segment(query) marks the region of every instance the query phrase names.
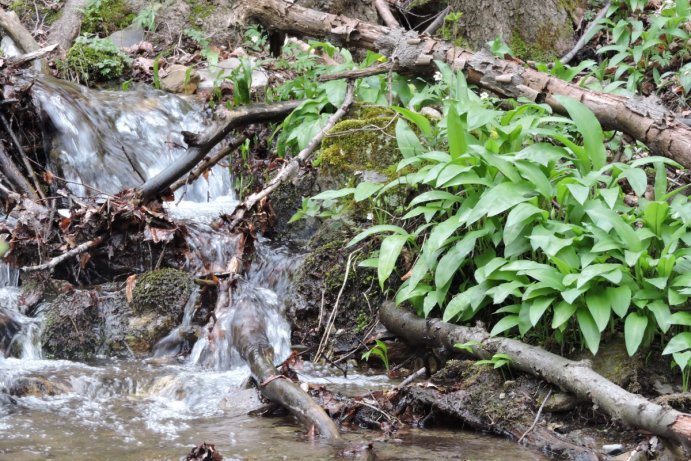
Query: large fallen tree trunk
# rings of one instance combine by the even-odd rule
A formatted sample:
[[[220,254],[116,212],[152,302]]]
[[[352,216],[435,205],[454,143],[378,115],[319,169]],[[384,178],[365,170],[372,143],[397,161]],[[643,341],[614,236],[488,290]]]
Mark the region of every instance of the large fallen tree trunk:
[[[491,337],[484,329],[453,325],[437,319],[423,319],[404,309],[399,309],[392,303],[386,303],[379,309],[380,321],[393,333],[411,344],[429,347],[443,347],[450,351],[454,351],[454,344],[473,343],[473,354],[484,359],[498,353],[506,354],[512,358],[512,366],[521,371],[535,375],[572,393],[581,398],[590,400],[611,416],[630,426],[639,428],[680,443],[688,453],[691,448],[691,415],[677,411],[669,407],[663,407],[644,398],[626,391],[592,370],[586,363],[572,361],[517,340],[500,337]]]
[[[258,21],[272,30],[280,30],[295,34],[325,38],[347,46],[360,47],[376,51],[391,58],[403,69],[430,69],[434,60],[441,60],[466,73],[468,81],[504,97],[524,97],[534,101],[547,103],[558,113],[567,113],[553,96],[564,95],[579,100],[591,109],[605,129],[621,131],[646,144],[653,153],[671,158],[687,167],[691,167],[691,128],[680,121],[669,111],[647,98],[629,98],[586,89],[532,69],[524,67],[515,62],[498,59],[485,52],[473,52],[413,31],[370,24],[353,19],[301,7],[288,0],[258,0],[244,3],[247,19]]]
[[[241,299],[236,301],[232,307],[235,311],[232,323],[232,329],[233,345],[248,364],[262,394],[267,398],[286,407],[311,433],[315,432],[321,436],[327,438],[336,439],[340,438],[337,426],[321,407],[315,403],[313,399],[296,384],[279,372],[273,364],[274,352],[266,335],[264,319],[260,317],[259,310],[249,301]]]

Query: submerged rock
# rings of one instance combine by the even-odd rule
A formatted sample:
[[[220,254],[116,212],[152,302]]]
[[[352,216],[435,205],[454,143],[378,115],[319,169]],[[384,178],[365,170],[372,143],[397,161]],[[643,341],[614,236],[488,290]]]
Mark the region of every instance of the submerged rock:
[[[46,378],[40,377],[22,377],[12,382],[8,387],[8,393],[13,396],[20,397],[25,397],[29,396],[36,397],[54,396],[66,393],[70,391],[69,387],[61,383],[53,382]]]

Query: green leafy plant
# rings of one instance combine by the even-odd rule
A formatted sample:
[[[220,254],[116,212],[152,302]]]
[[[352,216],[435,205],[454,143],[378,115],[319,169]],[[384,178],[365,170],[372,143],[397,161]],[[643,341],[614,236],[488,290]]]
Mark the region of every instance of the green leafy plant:
[[[376,345],[369,350],[363,353],[361,358],[364,360],[369,361],[370,357],[373,355],[381,360],[384,366],[387,371],[390,369],[389,366],[388,348],[385,343],[379,340],[375,340]]]
[[[82,32],[88,34],[95,34],[101,37],[104,37],[131,24],[135,16],[127,4],[124,0],[93,0],[88,5],[84,11],[81,27]]]
[[[252,63],[247,57],[242,58],[238,67],[232,70],[231,74],[228,78],[233,82],[233,100],[235,106],[240,105],[249,104],[251,101],[252,67]]]
[[[153,87],[157,89],[161,89],[161,84],[159,72],[160,62],[160,57],[158,56],[154,59],[152,68],[153,76]]]
[[[551,335],[562,344],[567,337],[580,342],[594,354],[599,350],[602,335],[608,331],[623,330],[627,351],[633,356],[641,347],[649,347],[657,336],[668,343],[665,354],[679,354],[691,349],[691,317],[683,308],[691,292],[691,234],[687,231],[691,218],[691,205],[681,189],[669,190],[665,167],[681,168],[669,159],[650,156],[626,163],[607,161],[605,135],[594,115],[580,102],[564,97],[557,98],[571,118],[555,117],[548,106],[525,101],[509,110],[498,110],[468,89],[462,74],[456,74],[445,64],[437,63],[442,78],[438,88],[425,94],[426,102],[443,108],[442,120],[430,120],[413,110],[414,95],[408,107],[393,108],[402,116],[395,132],[402,158],[398,166],[399,176],[387,184],[362,183],[337,191],[325,191],[310,200],[333,208],[345,201],[376,201],[402,188],[410,198],[405,209],[390,211],[389,222],[369,227],[350,241],[349,246],[374,237],[380,239],[379,248],[365,264],[376,269],[381,288],[399,269],[404,247],[419,257],[401,271],[407,274],[396,294],[396,302],[411,304],[422,317],[439,311],[444,321],[466,322],[480,316],[492,325],[491,334]],[[687,356],[672,356],[684,373],[689,373]],[[626,198],[634,197],[638,206],[630,206]]]
[[[506,354],[498,353],[493,355],[492,359],[485,359],[476,361],[475,364],[476,366],[487,365],[491,365],[494,369],[498,369],[502,367],[509,366],[512,362],[511,357]]]
[[[141,10],[134,19],[133,23],[137,24],[146,30],[150,31],[154,31],[156,27],[155,21],[157,12],[160,9],[161,5],[160,3],[150,3],[149,5]]]

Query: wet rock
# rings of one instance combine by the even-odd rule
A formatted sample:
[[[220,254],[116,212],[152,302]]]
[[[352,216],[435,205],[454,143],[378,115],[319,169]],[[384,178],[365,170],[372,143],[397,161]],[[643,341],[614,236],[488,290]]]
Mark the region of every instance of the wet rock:
[[[108,37],[114,44],[120,48],[129,48],[138,44],[144,40],[145,36],[145,32],[141,25],[140,25],[135,22],[123,29],[113,33]]]
[[[69,387],[61,383],[54,382],[42,377],[24,377],[14,380],[8,387],[8,393],[13,396],[20,397],[32,396],[35,397],[54,396],[66,393],[70,391]]]
[[[127,327],[128,332],[125,337],[125,341],[130,349],[137,354],[145,354],[151,351],[158,340],[166,336],[168,332],[176,326],[176,320],[173,316],[167,315],[160,315],[154,312],[148,312],[142,315],[130,318]]]
[[[14,336],[18,333],[22,326],[7,312],[4,309],[0,308],[0,357],[5,357],[9,355],[10,349]]]
[[[167,69],[167,75],[161,79],[161,88],[166,91],[173,93],[178,93],[190,95],[196,92],[200,79],[200,75],[193,69],[189,67],[177,64],[174,64]]]
[[[603,445],[602,448],[602,452],[606,455],[611,456],[615,456],[622,453],[624,450],[624,445],[620,444],[609,444],[607,445]]]
[[[549,399],[545,402],[544,411],[551,413],[565,412],[571,410],[579,403],[577,398],[572,394],[560,392],[556,392],[551,395]]]
[[[0,417],[2,417],[14,413],[16,410],[16,400],[11,396],[7,394],[1,393],[0,396]]]
[[[132,293],[132,308],[137,313],[153,311],[159,313],[170,313],[181,316],[185,305],[192,291],[193,285],[192,277],[188,273],[170,268],[164,268],[139,275]]]

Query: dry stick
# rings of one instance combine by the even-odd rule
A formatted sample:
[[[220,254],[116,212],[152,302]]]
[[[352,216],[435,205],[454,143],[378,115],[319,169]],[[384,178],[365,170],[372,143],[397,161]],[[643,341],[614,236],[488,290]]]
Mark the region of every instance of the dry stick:
[[[173,192],[185,185],[191,184],[208,170],[244,143],[247,138],[245,135],[242,135],[234,139],[225,147],[219,150],[217,153],[210,157],[205,159],[201,162],[191,171],[187,177],[179,179],[172,184],[171,184],[170,188]]]
[[[609,0],[602,9],[598,13],[590,24],[587,29],[582,35],[571,51],[566,54],[560,59],[560,63],[565,65],[569,63],[573,58],[585,45],[589,41],[590,37],[589,36],[591,32],[598,24],[599,20],[603,18],[606,14],[611,6],[611,2]]]
[[[232,220],[229,226],[230,230],[234,229],[242,220],[246,211],[251,209],[261,200],[267,197],[281,184],[295,175],[303,163],[310,159],[314,152],[328,132],[346,113],[353,101],[354,93],[354,83],[349,81],[343,103],[339,109],[330,117],[325,125],[320,131],[298,155],[290,160],[270,182],[264,189],[251,195],[237,207],[231,216]]]
[[[316,353],[313,359],[313,362],[317,362],[326,346],[331,334],[331,330],[333,326],[340,302],[341,297],[346,285],[349,275],[352,257],[359,249],[357,249],[349,254],[347,260],[346,269],[343,281],[332,310],[325,327],[325,332],[320,342]]]
[[[395,28],[400,27],[400,25],[393,15],[389,7],[387,0],[374,0],[374,5],[379,15],[383,21],[388,27]]]
[[[301,104],[301,101],[288,101],[268,105],[264,104],[258,104],[238,107],[234,109],[223,125],[213,127],[210,132],[203,135],[199,135],[188,133],[183,133],[189,146],[187,154],[177,160],[157,175],[149,179],[139,188],[138,192],[143,202],[151,200],[196,166],[204,157],[232,131],[236,128],[254,123],[273,121],[283,119]]]
[[[58,45],[53,43],[52,45],[41,48],[38,50],[17,56],[11,57],[6,60],[6,67],[19,67],[33,60],[43,58],[43,57],[56,49]]]
[[[452,7],[448,6],[438,14],[432,23],[430,23],[423,33],[430,35],[432,35],[443,25],[445,18],[449,13]]]
[[[691,127],[684,124],[671,112],[648,98],[613,95],[584,88],[511,61],[498,59],[486,51],[474,52],[416,32],[376,25],[347,17],[301,7],[288,0],[256,0],[243,3],[246,18],[298,36],[310,36],[348,43],[348,46],[369,49],[389,57],[395,56],[400,67],[414,72],[433,69],[435,60],[446,62],[454,69],[465,73],[469,83],[493,92],[501,97],[517,99],[521,97],[547,104],[556,112],[563,114],[568,113],[555,96],[567,96],[581,102],[591,110],[605,129],[621,131],[646,144],[654,154],[669,157],[686,166],[691,168]]]
[[[529,345],[514,339],[499,337],[491,337],[487,331],[481,328],[467,327],[449,324],[438,319],[422,319],[407,310],[397,308],[393,303],[387,302],[380,307],[380,321],[391,332],[409,343],[427,347],[442,347],[449,351],[454,351],[454,344],[472,342],[477,345],[472,347],[472,355],[481,358],[487,358],[496,353],[503,353],[512,357],[512,367],[540,378],[574,394],[578,397],[592,402],[611,416],[630,426],[637,427],[659,436],[673,440],[681,444],[688,450],[691,446],[691,414],[683,413],[668,407],[663,407],[640,396],[628,392],[605,378],[590,368],[586,363],[569,360],[538,347]]]
[[[98,236],[98,237],[83,243],[72,249],[58,256],[43,264],[32,266],[26,266],[20,269],[24,272],[32,272],[53,269],[59,264],[69,258],[80,254],[101,244],[105,240],[105,236]]]
[[[552,389],[549,389],[547,395],[543,401],[540,407],[532,424],[524,433],[518,440],[517,443],[521,444],[520,443],[525,437],[528,434],[533,430],[539,420],[540,417],[544,407],[552,392]]]
[[[33,168],[21,144],[17,138],[5,116],[0,113],[0,121],[10,137],[28,173],[34,184],[35,191],[41,199],[46,199],[46,196],[43,191]]]
[[[4,29],[16,44],[26,53],[34,52],[40,49],[40,47],[31,34],[21,23],[17,15],[12,11],[6,11],[2,8],[0,8],[0,28]]]
[[[398,386],[395,387],[400,388],[402,388],[413,382],[415,380],[424,375],[426,371],[426,367],[423,367],[418,370],[404,379]]]
[[[342,79],[358,79],[370,76],[392,72],[396,72],[399,67],[395,62],[386,62],[384,63],[380,63],[364,69],[360,69],[350,70],[332,74],[326,74],[318,77],[318,82],[324,82]]]
[[[0,170],[7,178],[16,191],[25,194],[30,198],[37,201],[39,198],[37,194],[33,189],[31,185],[23,175],[10,155],[6,151],[0,142]]]

